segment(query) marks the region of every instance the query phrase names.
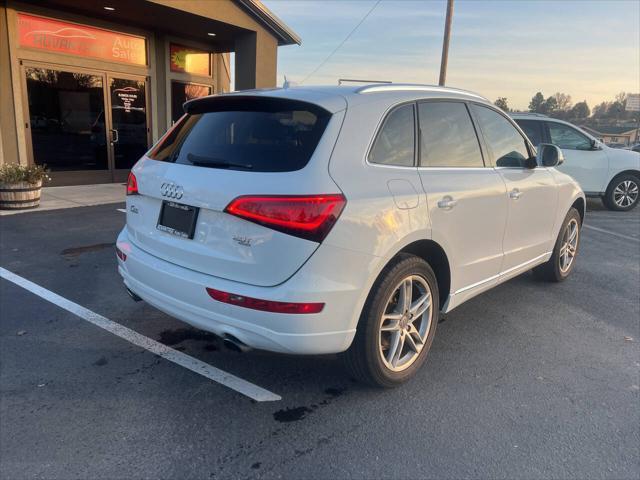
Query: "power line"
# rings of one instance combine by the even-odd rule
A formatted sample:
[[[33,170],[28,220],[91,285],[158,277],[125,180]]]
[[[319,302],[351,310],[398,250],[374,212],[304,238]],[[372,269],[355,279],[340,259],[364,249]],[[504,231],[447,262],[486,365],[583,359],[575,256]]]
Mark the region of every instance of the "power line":
[[[367,18],[376,8],[380,4],[382,0],[377,0],[373,6],[361,19],[358,23],[341,42],[322,62],[309,74],[299,83],[302,84],[317,72],[349,39]]]

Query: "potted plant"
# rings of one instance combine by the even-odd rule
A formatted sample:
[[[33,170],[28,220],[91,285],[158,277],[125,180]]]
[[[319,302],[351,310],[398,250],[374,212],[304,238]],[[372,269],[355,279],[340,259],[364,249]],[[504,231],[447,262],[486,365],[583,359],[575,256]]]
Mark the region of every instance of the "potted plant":
[[[0,167],[0,209],[11,210],[29,209],[38,207],[40,202],[41,190],[43,181],[50,180],[46,166],[33,165],[25,166],[17,164],[5,164]]]

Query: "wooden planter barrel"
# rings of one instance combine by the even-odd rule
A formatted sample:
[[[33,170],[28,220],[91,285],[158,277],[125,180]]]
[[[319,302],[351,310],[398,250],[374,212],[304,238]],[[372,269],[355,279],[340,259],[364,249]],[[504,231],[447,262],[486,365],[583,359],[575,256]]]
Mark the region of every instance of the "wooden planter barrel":
[[[42,181],[37,182],[39,183],[33,184],[26,182],[10,183],[12,184],[0,183],[0,209],[7,210],[18,210],[35,208],[39,206],[41,193]]]

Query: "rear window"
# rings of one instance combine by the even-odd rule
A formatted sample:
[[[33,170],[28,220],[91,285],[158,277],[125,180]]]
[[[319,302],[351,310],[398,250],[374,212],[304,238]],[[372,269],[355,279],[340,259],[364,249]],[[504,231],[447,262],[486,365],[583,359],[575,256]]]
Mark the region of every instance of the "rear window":
[[[264,172],[279,172],[299,170],[307,164],[321,138],[331,115],[325,110],[309,103],[283,99],[229,96],[216,98],[211,96],[205,101],[186,106],[187,113],[148,155],[152,159],[202,167]]]

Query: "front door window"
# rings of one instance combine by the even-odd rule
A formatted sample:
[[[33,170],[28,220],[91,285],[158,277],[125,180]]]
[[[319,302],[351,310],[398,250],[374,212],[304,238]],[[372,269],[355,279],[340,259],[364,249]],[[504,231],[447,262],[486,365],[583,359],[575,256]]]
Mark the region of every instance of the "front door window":
[[[104,111],[103,76],[32,67],[25,69],[29,112],[29,126],[31,133],[34,162],[39,165],[46,165],[53,171],[92,170],[108,170],[108,160]]]
[[[552,143],[562,149],[585,150],[591,150],[592,144],[590,139],[573,128],[566,125],[554,122],[547,122]]]

